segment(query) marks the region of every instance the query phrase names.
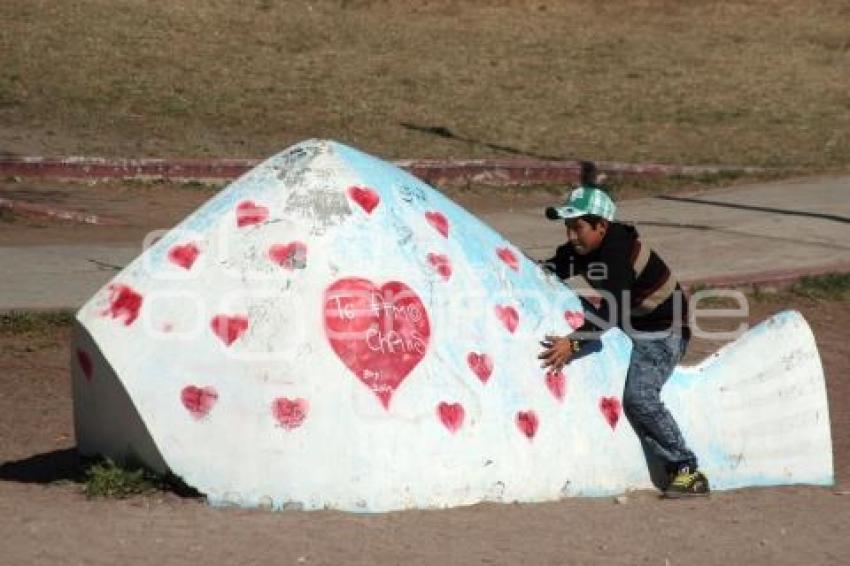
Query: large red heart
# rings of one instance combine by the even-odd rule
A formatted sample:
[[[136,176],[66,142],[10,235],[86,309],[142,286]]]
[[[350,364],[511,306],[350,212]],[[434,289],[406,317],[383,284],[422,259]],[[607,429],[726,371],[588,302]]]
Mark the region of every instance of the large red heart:
[[[340,359],[378,398],[384,407],[388,408],[392,396],[401,383],[423,358],[427,350],[430,338],[430,325],[427,311],[417,294],[402,282],[392,281],[378,287],[370,281],[362,278],[343,278],[326,288],[324,299],[324,317],[326,334],[332,348]]]
[[[534,437],[538,429],[539,423],[538,417],[534,411],[519,411],[516,416],[516,424],[520,431],[530,440]]]
[[[579,328],[584,324],[585,318],[583,311],[565,311],[564,315],[565,319],[568,324],[573,330],[577,330]]]
[[[378,205],[380,201],[379,195],[372,188],[353,186],[348,189],[348,196],[353,200],[369,215]]]
[[[510,248],[506,247],[497,248],[497,254],[500,259],[514,271],[519,271],[519,260],[516,254]]]
[[[519,322],[519,313],[511,306],[496,305],[495,310],[496,315],[500,320],[508,331],[512,333],[515,332]]]
[[[239,228],[264,222],[269,217],[269,208],[257,204],[249,200],[240,203],[236,209],[237,226]]]
[[[291,399],[285,397],[281,397],[274,400],[272,404],[272,412],[275,418],[281,426],[287,430],[291,430],[300,427],[306,418],[309,408],[309,404],[306,400],[301,398]]]
[[[549,371],[546,375],[545,380],[547,387],[554,397],[559,401],[564,401],[566,390],[566,376],[560,371]]]
[[[458,431],[463,423],[465,415],[465,411],[462,405],[458,403],[452,403],[440,402],[437,408],[437,413],[442,423],[450,432],[454,433]]]
[[[244,315],[236,315],[232,316],[224,315],[217,315],[211,321],[211,327],[214,333],[228,346],[237,340],[248,328],[248,318]]]
[[[476,375],[482,383],[486,384],[492,374],[493,366],[493,360],[485,353],[470,352],[467,357],[467,361],[470,368]]]
[[[110,285],[109,308],[101,313],[104,316],[108,315],[114,318],[119,319],[123,318],[125,326],[131,325],[137,318],[143,302],[143,296],[128,286],[124,285]]]
[[[425,214],[426,220],[443,236],[447,238],[449,230],[449,225],[448,221],[444,215],[437,211],[430,211]]]
[[[194,418],[200,419],[206,416],[214,406],[218,398],[218,393],[212,386],[200,387],[191,385],[184,388],[181,393],[181,401],[184,406]]]
[[[435,270],[444,280],[448,281],[452,273],[452,268],[450,258],[443,254],[429,253],[427,256],[428,261]]]
[[[298,269],[302,269],[306,267],[307,246],[303,243],[299,241],[294,241],[287,244],[276,244],[271,246],[268,251],[269,258],[275,263],[288,270]]]
[[[168,253],[168,259],[173,263],[187,270],[191,269],[199,254],[200,254],[200,250],[195,243],[191,242],[183,245],[178,245],[171,248]]]
[[[599,408],[611,428],[614,429],[618,422],[621,411],[621,402],[615,397],[601,397],[599,403]]]

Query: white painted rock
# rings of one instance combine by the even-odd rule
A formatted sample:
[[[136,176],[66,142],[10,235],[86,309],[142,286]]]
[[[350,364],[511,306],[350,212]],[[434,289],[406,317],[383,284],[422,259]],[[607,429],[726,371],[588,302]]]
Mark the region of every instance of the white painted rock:
[[[81,453],[138,460],[158,471],[171,470],[216,503],[291,508],[372,511],[460,505],[483,501],[540,501],[575,495],[609,495],[651,486],[645,456],[619,404],[631,342],[617,330],[605,334],[601,351],[571,363],[563,374],[546,374],[538,365],[539,342],[546,333],[566,334],[582,318],[579,299],[483,223],[424,183],[389,164],[334,142],[309,141],[284,151],[243,176],[151,246],[78,311],[72,366],[77,440]],[[676,370],[663,395],[716,488],[787,483],[832,483],[830,430],[822,370],[812,334],[799,314],[784,312],[695,368]]]

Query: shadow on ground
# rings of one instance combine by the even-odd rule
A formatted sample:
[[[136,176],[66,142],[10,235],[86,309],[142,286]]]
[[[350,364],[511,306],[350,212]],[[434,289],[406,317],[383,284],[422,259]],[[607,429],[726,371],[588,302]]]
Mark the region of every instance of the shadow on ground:
[[[27,483],[48,484],[60,481],[70,481],[81,483],[85,481],[85,464],[76,449],[70,448],[35,455],[21,460],[7,462],[0,465],[0,480]]]

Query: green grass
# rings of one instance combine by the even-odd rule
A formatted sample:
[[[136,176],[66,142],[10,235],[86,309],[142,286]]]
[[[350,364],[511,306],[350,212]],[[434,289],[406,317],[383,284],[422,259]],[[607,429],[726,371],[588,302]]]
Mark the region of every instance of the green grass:
[[[80,1],[37,3],[27,0],[3,0],[0,11],[0,151],[53,154],[264,157],[298,141],[313,137],[338,139],[386,158],[516,156],[515,152],[556,157],[620,161],[742,165],[845,171],[850,167],[850,52],[847,30],[850,6],[845,0],[756,0],[749,2],[613,1],[609,2],[532,0],[468,1],[265,0],[243,3],[221,0]]]
[[[32,332],[43,332],[55,328],[70,326],[73,322],[75,317],[75,312],[68,310],[58,310],[54,311],[13,311],[0,313],[0,333],[7,334],[20,334]]]
[[[810,276],[804,277],[791,288],[791,292],[797,295],[809,298],[821,300],[846,300],[850,299],[850,274],[844,273],[842,274],[836,273],[819,276]]]
[[[125,498],[154,492],[160,488],[161,480],[153,474],[142,468],[125,468],[118,465],[110,459],[105,459],[91,465],[86,471],[86,480],[84,490],[88,497]]]
[[[171,474],[162,475],[151,471],[143,466],[130,464],[121,465],[108,458],[102,458],[90,462],[85,469],[85,478],[84,493],[91,498],[101,497],[119,499],[159,492],[170,492],[182,497],[198,498],[202,495],[196,490],[188,486],[179,478]]]

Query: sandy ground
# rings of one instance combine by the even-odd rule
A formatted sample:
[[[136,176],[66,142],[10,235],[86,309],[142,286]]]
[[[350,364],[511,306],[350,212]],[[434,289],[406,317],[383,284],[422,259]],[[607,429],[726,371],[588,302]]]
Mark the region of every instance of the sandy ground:
[[[0,338],[5,370],[0,375],[0,564],[194,564],[200,561],[217,564],[517,564],[605,563],[610,564],[840,564],[850,549],[846,528],[850,521],[850,383],[845,379],[850,365],[850,350],[841,331],[850,316],[850,302],[821,303],[800,299],[754,303],[752,321],[786,307],[799,308],[813,327],[818,340],[829,386],[837,486],[833,488],[793,487],[716,492],[707,500],[673,502],[661,500],[653,492],[632,493],[624,504],[610,499],[572,499],[554,503],[526,505],[487,504],[451,510],[405,512],[382,515],[354,515],[335,512],[279,512],[212,508],[200,501],[165,492],[123,500],[88,500],[82,492],[74,446],[68,363],[68,328],[25,334],[4,333]],[[713,350],[717,344],[695,342],[688,356],[692,361]]]
[[[672,502],[660,500],[652,491],[630,494],[623,504],[611,499],[572,499],[554,503],[527,505],[486,504],[451,510],[415,511],[377,515],[356,515],[333,512],[279,512],[208,507],[203,501],[163,492],[124,500],[90,500],[83,494],[74,442],[68,366],[68,328],[55,328],[31,333],[0,332],[3,370],[0,374],[0,565],[11,564],[349,564],[720,564],[842,564],[850,551],[847,529],[850,517],[850,362],[846,325],[850,317],[850,302],[817,302],[785,294],[751,304],[751,323],[789,307],[802,311],[817,336],[828,384],[837,484],[834,488],[792,487],[717,492],[706,500]],[[168,226],[211,195],[210,190],[167,191],[155,186],[122,195],[123,189],[101,185],[88,194],[101,211],[127,220],[125,228],[82,227],[21,219],[0,222],[1,245],[62,241],[131,241],[153,225]],[[717,348],[720,344],[695,341],[687,357],[691,364]],[[52,187],[51,203],[63,199],[61,187]]]

